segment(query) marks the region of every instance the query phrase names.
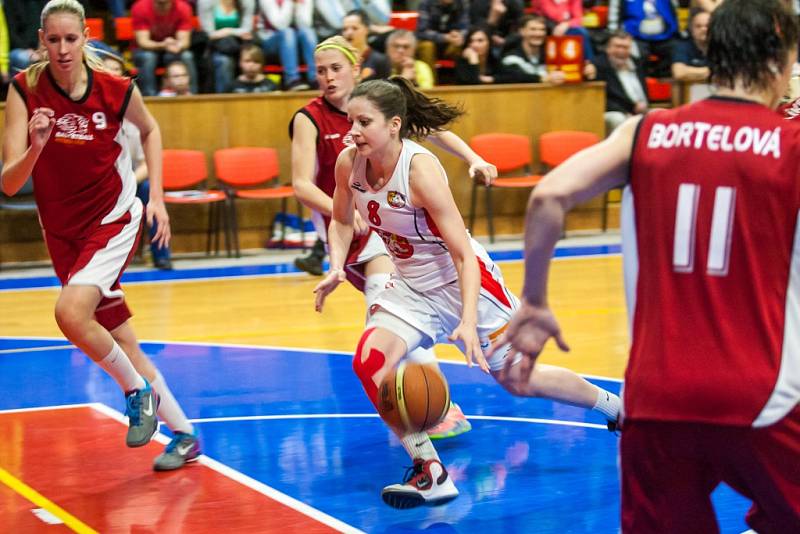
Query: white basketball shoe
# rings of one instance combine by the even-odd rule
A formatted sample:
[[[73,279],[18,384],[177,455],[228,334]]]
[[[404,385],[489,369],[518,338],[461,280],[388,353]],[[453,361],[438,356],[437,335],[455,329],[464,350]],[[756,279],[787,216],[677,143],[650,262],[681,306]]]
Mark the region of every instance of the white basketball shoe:
[[[427,460],[416,458],[413,467],[408,468],[402,484],[395,484],[385,487],[382,492],[382,499],[387,505],[400,509],[406,509],[424,505],[434,506],[443,504],[457,497],[458,491],[441,462],[435,459]]]

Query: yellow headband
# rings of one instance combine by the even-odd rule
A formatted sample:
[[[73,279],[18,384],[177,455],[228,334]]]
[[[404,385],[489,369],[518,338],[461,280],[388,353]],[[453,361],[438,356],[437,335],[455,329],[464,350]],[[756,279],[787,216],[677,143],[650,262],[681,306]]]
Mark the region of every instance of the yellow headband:
[[[358,63],[357,59],[351,51],[346,48],[342,46],[337,44],[330,43],[328,44],[322,44],[316,47],[315,52],[317,52],[328,49],[335,49],[343,53],[350,62],[354,65]]]

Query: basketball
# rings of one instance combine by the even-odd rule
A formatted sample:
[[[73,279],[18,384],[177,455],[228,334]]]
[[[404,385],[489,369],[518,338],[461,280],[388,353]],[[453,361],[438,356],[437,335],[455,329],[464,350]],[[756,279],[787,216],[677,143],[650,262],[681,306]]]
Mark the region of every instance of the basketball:
[[[442,421],[448,411],[450,403],[449,388],[445,378],[436,366],[409,362],[402,362],[382,380],[379,390],[378,410],[383,420],[402,435],[413,432],[421,432],[436,425]]]

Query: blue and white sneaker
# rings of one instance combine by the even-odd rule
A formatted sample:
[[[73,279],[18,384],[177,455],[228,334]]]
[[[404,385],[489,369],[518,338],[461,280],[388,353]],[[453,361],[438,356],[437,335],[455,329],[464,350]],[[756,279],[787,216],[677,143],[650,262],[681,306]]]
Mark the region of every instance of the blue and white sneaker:
[[[158,424],[157,410],[159,401],[149,382],[145,381],[145,388],[138,390],[134,390],[126,393],[126,414],[129,418],[129,427],[126,439],[126,443],[128,447],[138,447],[146,445],[151,439],[157,430]]]
[[[177,469],[189,462],[195,461],[201,453],[198,439],[196,435],[176,431],[174,437],[166,447],[164,452],[155,458],[153,468],[157,471],[165,471]]]

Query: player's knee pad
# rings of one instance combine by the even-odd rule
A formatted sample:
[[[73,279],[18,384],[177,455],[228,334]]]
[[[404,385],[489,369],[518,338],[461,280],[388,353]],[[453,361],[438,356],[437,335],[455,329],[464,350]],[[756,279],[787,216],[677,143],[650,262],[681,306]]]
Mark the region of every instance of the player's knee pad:
[[[377,406],[377,396],[378,388],[373,378],[376,373],[384,366],[386,358],[384,353],[378,349],[370,346],[367,342],[369,337],[375,331],[375,327],[365,330],[358,344],[353,360],[353,370],[361,382],[364,389],[373,404]]]

